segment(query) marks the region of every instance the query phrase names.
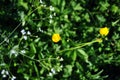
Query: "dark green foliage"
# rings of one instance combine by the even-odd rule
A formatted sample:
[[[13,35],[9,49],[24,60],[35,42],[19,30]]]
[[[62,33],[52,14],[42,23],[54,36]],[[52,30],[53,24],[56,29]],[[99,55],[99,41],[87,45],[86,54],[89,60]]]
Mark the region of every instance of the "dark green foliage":
[[[61,0],[0,0],[0,73],[0,79],[12,79],[23,80],[81,80],[120,80],[120,67],[119,69],[120,63],[120,54],[119,56],[120,50],[120,11],[119,6],[120,8],[120,1],[118,0]],[[102,27],[109,27],[109,34],[106,36],[101,36],[98,30]],[[57,43],[52,42],[52,36],[55,32],[61,35],[61,40]],[[98,39],[102,39],[102,43],[100,40]]]

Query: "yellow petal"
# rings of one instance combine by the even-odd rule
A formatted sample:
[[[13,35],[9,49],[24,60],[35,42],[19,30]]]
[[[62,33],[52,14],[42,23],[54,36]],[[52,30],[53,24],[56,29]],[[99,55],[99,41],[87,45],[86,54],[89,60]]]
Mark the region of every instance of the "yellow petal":
[[[60,35],[56,33],[52,35],[52,41],[56,43],[60,41],[61,39]]]
[[[107,36],[109,32],[109,29],[106,27],[102,28],[101,27],[99,31],[102,36]]]

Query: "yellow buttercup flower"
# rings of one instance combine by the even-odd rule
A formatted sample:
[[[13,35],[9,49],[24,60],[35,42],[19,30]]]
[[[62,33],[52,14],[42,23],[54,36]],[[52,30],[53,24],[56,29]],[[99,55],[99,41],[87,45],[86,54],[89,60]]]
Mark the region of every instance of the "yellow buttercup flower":
[[[109,32],[109,29],[106,27],[102,28],[101,27],[99,31],[102,36],[107,36]]]
[[[57,33],[56,33],[52,35],[52,41],[56,43],[60,41],[61,39],[60,35]]]

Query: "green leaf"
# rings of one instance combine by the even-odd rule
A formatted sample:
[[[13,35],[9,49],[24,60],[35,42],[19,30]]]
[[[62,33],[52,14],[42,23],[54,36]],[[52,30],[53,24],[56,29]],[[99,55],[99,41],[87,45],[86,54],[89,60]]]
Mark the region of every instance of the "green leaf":
[[[40,40],[40,38],[37,38],[33,41],[36,43],[38,43]]]
[[[60,5],[60,1],[62,0],[51,0],[51,2],[55,5]]]
[[[106,0],[106,2],[102,2],[101,0],[100,5],[101,5],[100,10],[103,11],[107,10],[110,5]]]
[[[78,49],[78,52],[81,52],[79,53],[83,55],[86,60],[88,57],[87,53],[83,50],[82,49]]]
[[[104,23],[106,20],[104,16],[102,15],[96,15],[97,18],[100,22]]]
[[[73,61],[75,61],[77,57],[77,55],[76,51],[73,51],[73,52],[71,56]]]
[[[120,20],[119,19],[114,22],[112,22],[112,26],[116,26]]]
[[[98,79],[102,76],[99,75],[104,71],[102,70],[97,73],[93,75],[92,76],[89,72],[88,75],[89,77],[90,75],[92,79]],[[106,75],[106,77],[107,77],[107,76]]]
[[[64,69],[64,72],[63,77],[67,78],[68,77],[71,75],[72,71],[72,66],[70,65],[66,65]]]
[[[76,67],[81,71],[79,72],[84,71],[83,67],[82,66],[79,62],[76,62]]]
[[[36,53],[36,49],[34,43],[31,43],[30,45],[30,49],[31,53]]]
[[[35,63],[36,62],[33,62],[35,71],[37,75],[38,78],[39,76],[39,71]]]
[[[79,5],[81,4],[77,4],[74,8],[74,10],[82,10],[83,8]]]
[[[115,3],[113,6],[112,4],[111,11],[114,13],[116,13],[118,10],[119,9],[117,5],[116,7]]]
[[[66,0],[63,0],[61,3],[61,12],[63,12],[65,7],[66,2],[64,1]]]
[[[78,51],[83,57],[83,58],[87,63],[88,61],[88,55],[84,50],[80,49],[78,49]]]
[[[23,74],[25,79],[28,80],[29,80],[30,76],[27,74]]]
[[[27,10],[28,10],[28,3],[23,1],[24,0],[19,0],[19,1],[18,5],[21,6]]]
[[[84,17],[87,22],[90,22],[89,14],[87,12],[84,16]]]

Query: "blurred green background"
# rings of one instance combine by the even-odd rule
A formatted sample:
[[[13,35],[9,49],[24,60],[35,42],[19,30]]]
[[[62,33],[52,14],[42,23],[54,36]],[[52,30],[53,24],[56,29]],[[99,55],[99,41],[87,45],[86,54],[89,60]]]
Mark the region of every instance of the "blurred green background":
[[[58,80],[113,80],[120,80],[120,22],[120,0],[0,0],[0,79],[3,80]],[[102,27],[109,27],[109,34],[106,36],[101,36],[98,30]],[[52,40],[52,35],[56,33],[59,34],[61,38],[60,42],[54,43]],[[102,42],[98,42],[97,39],[102,39]]]

